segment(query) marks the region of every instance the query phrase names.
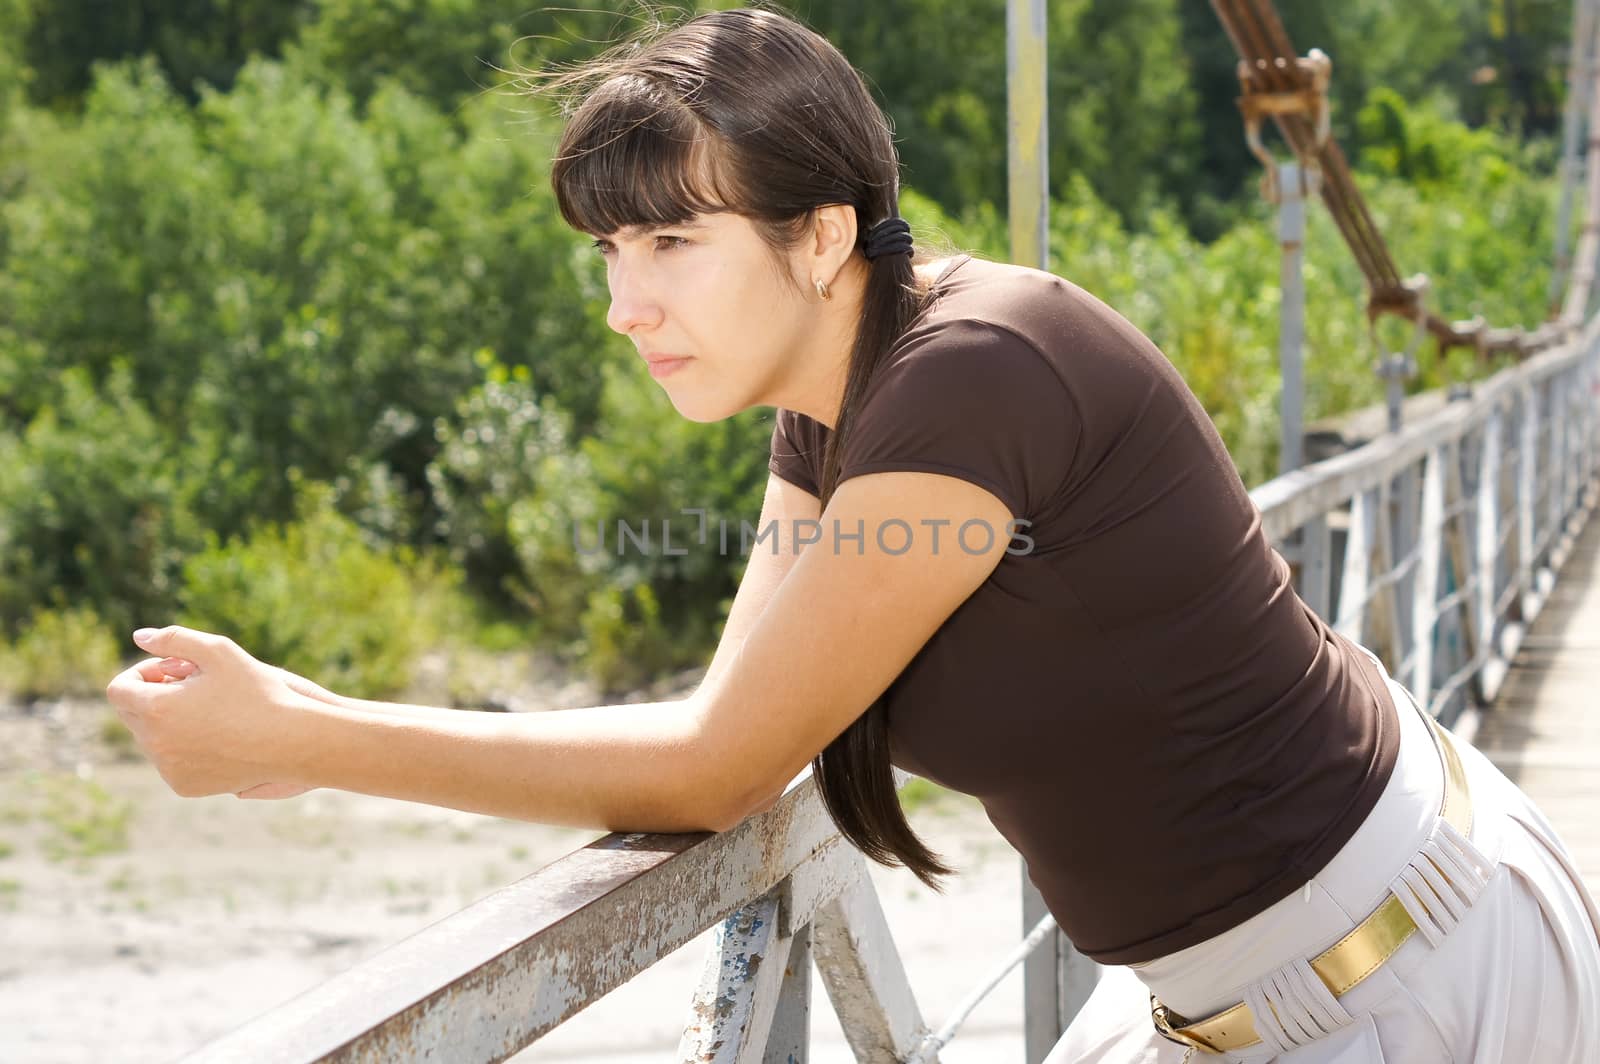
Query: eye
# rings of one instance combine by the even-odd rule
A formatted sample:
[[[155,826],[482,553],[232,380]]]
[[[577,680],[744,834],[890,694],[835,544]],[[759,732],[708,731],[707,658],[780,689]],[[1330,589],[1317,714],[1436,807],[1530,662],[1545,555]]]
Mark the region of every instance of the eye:
[[[607,257],[615,251],[614,246],[610,241],[603,239],[597,239],[592,242],[593,249],[603,257]]]
[[[657,250],[668,250],[685,246],[690,242],[687,239],[680,236],[672,235],[659,235],[655,237],[655,246]]]

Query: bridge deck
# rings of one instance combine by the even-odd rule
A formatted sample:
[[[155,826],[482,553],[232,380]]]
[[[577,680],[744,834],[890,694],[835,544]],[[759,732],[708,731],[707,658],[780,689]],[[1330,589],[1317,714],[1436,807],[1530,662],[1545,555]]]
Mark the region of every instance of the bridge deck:
[[[1586,526],[1559,574],[1549,599],[1522,644],[1494,706],[1484,714],[1474,742],[1507,774],[1527,791],[1553,821],[1591,889],[1600,889],[1600,792],[1600,634],[1600,520],[1599,513]]]

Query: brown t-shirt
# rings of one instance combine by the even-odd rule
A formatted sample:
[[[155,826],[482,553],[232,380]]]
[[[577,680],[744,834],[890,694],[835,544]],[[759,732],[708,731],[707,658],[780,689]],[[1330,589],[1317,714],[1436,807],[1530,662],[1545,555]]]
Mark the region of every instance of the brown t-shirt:
[[[1027,537],[933,635],[886,692],[894,764],[981,800],[992,822],[1026,859],[1030,877],[1076,948],[1105,964],[1144,961],[1202,941],[1269,907],[1315,875],[1352,835],[1375,803],[1397,759],[1398,722],[1380,675],[1366,656],[1317,617],[1294,593],[1287,565],[1263,537],[1259,516],[1210,419],[1165,356],[1130,323],[1082,289],[1047,273],[962,256],[944,270],[929,305],[898,342],[872,381],[843,458],[841,478],[889,470],[935,471],[989,489],[1023,520]],[[827,428],[806,416],[779,410],[769,468],[815,495]]]

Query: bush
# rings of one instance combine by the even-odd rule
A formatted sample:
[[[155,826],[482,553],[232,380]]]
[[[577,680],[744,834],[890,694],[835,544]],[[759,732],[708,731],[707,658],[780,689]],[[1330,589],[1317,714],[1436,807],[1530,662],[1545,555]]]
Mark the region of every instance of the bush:
[[[167,458],[170,446],[156,418],[133,396],[131,375],[118,367],[97,391],[84,369],[72,368],[60,375],[57,402],[41,410],[19,437],[0,434],[0,633],[11,632],[41,604],[66,601],[92,609],[114,630],[129,630],[143,618],[169,612],[174,606],[178,569],[186,551],[199,545],[200,535],[186,505],[190,481],[181,466]]]
[[[90,607],[41,609],[32,614],[21,627],[20,635],[8,646],[0,644],[0,688],[13,697],[27,701],[64,696],[88,696],[100,694],[121,666],[120,642]]]
[[[706,425],[685,420],[639,367],[607,367],[599,433],[583,441],[576,457],[548,463],[535,494],[510,508],[508,526],[542,633],[583,656],[596,680],[610,690],[639,682],[661,671],[700,662],[713,645],[745,564],[738,550],[740,520],[756,522],[767,476],[766,460],[772,425],[771,411],[751,411]],[[619,545],[616,533],[619,520],[636,530],[648,524],[648,548]],[[721,551],[718,520],[728,522],[728,552]],[[699,542],[702,519],[683,510],[705,510],[706,542]],[[664,552],[662,527],[669,527],[673,553]],[[596,549],[603,528],[605,550]]]
[[[430,494],[439,515],[435,531],[474,588],[500,606],[527,601],[527,592],[508,526],[510,510],[519,501],[533,496],[548,469],[572,448],[568,419],[549,398],[536,395],[527,366],[505,367],[485,348],[477,356],[489,379],[459,403],[453,419],[438,418],[434,429],[439,452],[426,471]]]
[[[459,630],[460,604],[456,587],[443,568],[405,548],[380,547],[368,541],[358,527],[334,509],[329,488],[314,484],[303,491],[299,518],[290,524],[259,526],[248,539],[235,538],[222,545],[214,540],[183,566],[183,624],[226,634],[258,658],[299,673],[334,690],[359,697],[390,697],[409,685],[418,656]]]

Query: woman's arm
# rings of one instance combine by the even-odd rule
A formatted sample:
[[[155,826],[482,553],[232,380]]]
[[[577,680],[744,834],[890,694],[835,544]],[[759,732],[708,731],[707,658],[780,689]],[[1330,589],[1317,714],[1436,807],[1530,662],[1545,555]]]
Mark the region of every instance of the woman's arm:
[[[757,531],[773,526],[778,531],[776,541],[765,541],[753,547],[717,647],[701,683],[707,683],[720,672],[733,657],[798,555],[799,548],[794,544],[796,521],[817,521],[821,510],[816,496],[770,473]],[[439,719],[440,714],[459,712],[453,709],[362,699],[331,692],[310,680],[285,670],[285,678],[293,689],[316,700],[352,710],[421,719]]]
[[[735,657],[779,586],[792,568],[803,548],[796,544],[796,527],[805,521],[810,528],[820,519],[820,504],[817,497],[774,474],[769,474],[756,534],[775,528],[776,538],[753,545],[714,655],[701,682],[702,687],[712,683]]]
[[[774,529],[775,537],[753,546],[716,650],[700,686],[711,683],[732,661],[799,554],[795,533],[797,522],[816,522],[821,514],[818,498],[775,475],[769,476],[757,530]],[[526,715],[483,715],[505,728],[475,720],[457,729],[463,715],[457,710],[355,699],[330,692],[299,676],[286,674],[291,689],[347,713],[367,713],[444,725],[444,734],[469,743],[476,736],[504,736],[513,748],[519,743],[517,719]],[[559,712],[597,714],[583,722],[608,730],[591,738],[605,747],[628,747],[643,737],[643,747],[618,753],[625,764],[630,757],[658,757],[671,742],[674,726],[663,725],[664,715],[687,712],[686,703],[652,703]],[[560,822],[610,828],[622,825],[638,828],[641,816],[654,816],[655,830],[696,830],[726,827],[724,802],[714,801],[711,815],[682,817],[682,807],[717,791],[714,782],[701,786],[702,795],[687,797],[670,794],[665,800],[673,812],[648,812],[649,797],[637,797],[613,816],[599,809],[589,813],[573,808],[573,817]],[[406,743],[392,728],[361,729],[359,717],[345,716],[342,721],[323,719],[320,725],[337,735],[355,729],[353,744],[357,749],[372,744]],[[381,773],[349,777],[345,782],[319,785],[383,794]],[[419,796],[393,795],[487,813],[479,804],[494,799],[489,795],[457,795],[455,800],[438,801]],[[580,737],[529,725],[533,734],[520,739],[535,745],[574,741]],[[310,778],[327,778],[322,767],[307,766]],[[684,773],[671,773],[681,779],[691,779],[703,765]],[[553,820],[543,814],[533,819]]]
[[[442,719],[440,716],[461,712],[453,708],[377,701],[342,695],[328,690],[308,679],[280,667],[286,682],[292,690],[311,699],[348,710],[397,716],[415,719]]]
[[[291,690],[310,699],[350,710],[388,714],[416,719],[438,719],[440,715],[458,712],[454,709],[399,703],[380,702],[341,695],[326,689],[312,681],[279,666],[266,666],[274,671]],[[152,672],[152,682],[182,681],[196,672],[194,662],[178,657],[169,657],[156,662]]]
[[[115,679],[107,692],[175,792],[186,797],[235,792],[265,781],[341,789],[525,820],[632,831],[724,830],[770,800],[887,687],[952,611],[976,589],[1004,556],[1010,514],[997,497],[963,479],[931,473],[886,472],[852,478],[839,487],[822,517],[824,540],[801,551],[725,663],[687,700],[534,713],[484,714],[450,711],[413,717],[355,710],[306,697],[224,637],[173,629],[141,634],[140,645],[153,653],[184,657],[199,664],[197,674],[179,683],[146,683],[131,671]],[[955,549],[953,531],[969,520],[985,521],[997,532],[986,554]],[[916,531],[904,550],[881,550],[875,531],[897,521]],[[833,540],[834,521],[847,534],[864,529],[861,540]],[[943,523],[940,548],[926,532],[929,521]]]
[[[838,487],[821,517],[822,540],[803,549],[721,671],[709,676],[692,697],[705,755],[728,767],[725,785],[737,795],[729,824],[769,807],[797,774],[881,695],[951,614],[982,584],[1005,556],[1013,514],[996,495],[966,479],[936,473],[892,471],[852,477]],[[959,545],[956,533],[968,520],[985,524],[995,533],[986,549],[974,553]]]
[[[724,809],[711,768],[699,755],[693,718],[684,702],[643,703],[517,714],[485,714],[443,710],[439,717],[363,712],[307,699],[297,707],[298,722],[281,778],[305,788],[328,787],[517,819],[609,830],[684,832],[721,829]]]

